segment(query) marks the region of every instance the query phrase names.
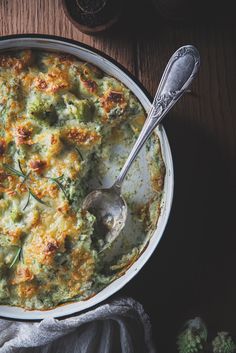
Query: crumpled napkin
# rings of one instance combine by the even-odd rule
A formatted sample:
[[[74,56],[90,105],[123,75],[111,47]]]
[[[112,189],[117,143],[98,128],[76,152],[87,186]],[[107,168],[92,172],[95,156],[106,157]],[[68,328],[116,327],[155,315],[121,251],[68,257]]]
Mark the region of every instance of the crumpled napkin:
[[[156,353],[151,338],[151,327],[149,319],[141,304],[130,298],[123,298],[104,305],[80,315],[60,320],[52,318],[48,318],[36,323],[10,321],[8,320],[0,320],[0,353],[11,353],[15,352],[24,353]]]

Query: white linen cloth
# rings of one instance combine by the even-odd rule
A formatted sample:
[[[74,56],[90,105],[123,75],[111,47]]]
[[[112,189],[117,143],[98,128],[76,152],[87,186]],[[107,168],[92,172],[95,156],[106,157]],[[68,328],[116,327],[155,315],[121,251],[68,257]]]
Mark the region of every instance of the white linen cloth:
[[[156,353],[151,338],[151,327],[149,319],[141,304],[130,298],[122,298],[79,315],[60,320],[61,319],[48,318],[41,321],[33,323],[29,322],[19,322],[0,319],[0,353],[101,353]]]

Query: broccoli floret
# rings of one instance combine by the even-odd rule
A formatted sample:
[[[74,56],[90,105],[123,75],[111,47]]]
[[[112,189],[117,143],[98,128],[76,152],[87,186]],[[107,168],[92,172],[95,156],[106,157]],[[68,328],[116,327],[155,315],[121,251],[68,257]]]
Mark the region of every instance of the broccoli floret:
[[[9,200],[8,200],[1,198],[0,203],[0,216],[4,214],[4,213],[7,209],[9,206]]]
[[[20,221],[21,220],[23,215],[22,214],[18,209],[14,208],[11,211],[10,216],[11,220],[15,223],[16,221],[16,223]]]
[[[226,332],[219,332],[212,342],[213,352],[214,353],[235,353],[236,351],[236,346],[231,336]]]
[[[73,118],[74,118],[80,121],[87,121],[91,119],[93,112],[94,107],[92,103],[87,99],[79,99],[74,95],[70,93],[68,93],[63,96],[64,101],[66,105],[66,114]]]
[[[5,299],[9,297],[9,292],[7,283],[6,279],[1,279],[0,282],[0,300],[1,300]]]
[[[113,110],[112,108],[108,114],[109,119],[112,120],[116,119],[120,117],[122,117],[123,113],[124,113],[124,109],[118,106],[114,107]]]
[[[179,353],[198,353],[203,352],[205,345],[206,347],[207,335],[207,329],[204,323],[201,319],[197,317],[197,318],[194,319],[189,321],[185,324],[184,330],[182,331],[178,337],[177,342],[178,349]]]
[[[27,107],[28,116],[32,119],[36,120],[41,123],[45,125],[52,125],[56,123],[58,119],[56,111],[53,102],[49,99],[39,96],[35,96],[28,102]]]
[[[144,111],[141,105],[136,98],[132,95],[129,96],[129,97],[127,110],[129,114],[129,115],[134,116],[139,114],[143,114],[144,116]]]

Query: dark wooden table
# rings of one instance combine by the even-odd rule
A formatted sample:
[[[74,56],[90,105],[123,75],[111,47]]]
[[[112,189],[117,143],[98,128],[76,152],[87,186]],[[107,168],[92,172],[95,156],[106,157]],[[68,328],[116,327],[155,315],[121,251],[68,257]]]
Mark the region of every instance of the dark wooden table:
[[[86,43],[107,53],[136,75],[150,93],[154,93],[165,65],[171,54],[180,46],[186,44],[194,44],[200,51],[202,62],[200,73],[192,88],[192,93],[184,97],[170,114],[165,124],[173,155],[175,171],[175,192],[173,206],[168,226],[157,250],[143,269],[119,294],[133,297],[142,303],[151,318],[155,340],[160,352],[174,352],[176,334],[183,322],[198,315],[203,317],[213,332],[220,330],[229,330],[236,335],[236,279],[235,184],[236,124],[236,79],[235,75],[236,53],[236,32],[226,1],[216,15],[210,11],[204,20],[201,12],[187,23],[167,21],[160,17],[150,2],[146,0],[140,5],[135,1],[131,0],[119,23],[111,30],[103,34],[95,36],[84,35],[75,28],[65,16],[60,0],[0,0],[0,35],[20,33],[36,33],[53,34],[70,38]],[[203,14],[205,5],[200,2]]]

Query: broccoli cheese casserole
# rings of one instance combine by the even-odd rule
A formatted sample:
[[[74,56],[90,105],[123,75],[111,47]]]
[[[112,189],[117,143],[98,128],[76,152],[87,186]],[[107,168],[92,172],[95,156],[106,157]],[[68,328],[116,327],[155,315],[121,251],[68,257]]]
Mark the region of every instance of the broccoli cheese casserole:
[[[88,63],[81,61],[75,57],[58,53],[30,50],[23,50],[16,52],[0,53],[0,304],[14,305],[30,309],[48,309],[66,302],[88,299],[124,273],[129,266],[137,259],[143,248],[144,240],[156,224],[159,217],[165,171],[157,136],[153,135],[146,147],[146,151],[152,188],[152,194],[148,201],[137,204],[132,201],[132,194],[126,196],[132,220],[136,220],[142,234],[133,244],[124,239],[116,256],[109,258],[99,251],[102,241],[102,234],[96,234],[95,217],[87,211],[80,209],[83,199],[91,189],[90,179],[101,181],[106,172],[105,162],[114,158],[112,149],[115,144],[132,144],[140,131],[145,119],[145,113],[137,98],[121,82]]]

